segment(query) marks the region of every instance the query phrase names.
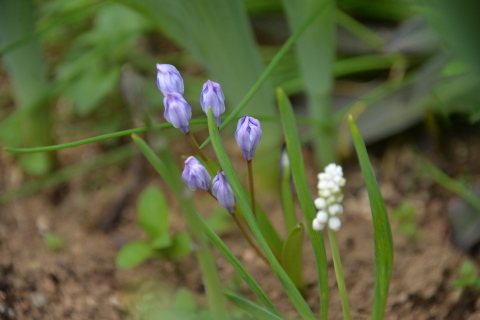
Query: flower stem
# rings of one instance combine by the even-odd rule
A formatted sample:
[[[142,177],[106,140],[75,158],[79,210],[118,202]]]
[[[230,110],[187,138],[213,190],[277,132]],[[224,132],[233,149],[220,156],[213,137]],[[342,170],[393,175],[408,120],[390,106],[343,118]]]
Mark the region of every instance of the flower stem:
[[[248,171],[249,181],[249,185],[251,201],[251,208],[254,215],[256,218],[256,207],[255,203],[256,203],[255,199],[254,184],[253,177],[252,160],[247,160]]]
[[[244,237],[257,254],[268,266],[269,262],[260,250],[255,244],[244,227],[241,223],[234,211],[231,215],[240,230]],[[210,190],[206,190],[216,201],[217,199]]]
[[[343,312],[344,318],[346,320],[351,320],[351,316],[347,293],[341,261],[335,232],[331,230],[327,226],[330,243],[334,265],[335,272],[336,276],[337,284],[339,290]]]
[[[201,158],[205,163],[209,169],[211,174],[214,174],[215,172],[216,171],[211,162],[207,157],[203,151],[199,146],[195,138],[191,133],[189,130],[186,134],[185,134],[188,140],[191,145],[196,151]]]

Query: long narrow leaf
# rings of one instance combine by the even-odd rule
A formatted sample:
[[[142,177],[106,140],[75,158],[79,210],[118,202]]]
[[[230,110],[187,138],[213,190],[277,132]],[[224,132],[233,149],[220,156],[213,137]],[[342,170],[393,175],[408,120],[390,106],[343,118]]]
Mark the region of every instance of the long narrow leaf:
[[[277,96],[285,137],[287,149],[290,159],[292,170],[292,174],[299,201],[301,206],[314,252],[319,282],[321,314],[321,319],[328,319],[328,267],[323,236],[320,232],[313,230],[312,222],[316,215],[316,212],[311,194],[308,185],[305,168],[303,160],[301,146],[298,134],[293,110],[290,101],[282,89],[277,89]]]
[[[349,118],[350,126],[350,130],[363,175],[365,180],[371,208],[374,233],[375,261],[375,286],[372,319],[383,319],[388,295],[390,281],[393,265],[394,257],[392,235],[386,207],[376,179],[371,166],[365,144],[352,117]]]
[[[257,319],[262,320],[283,320],[280,317],[264,309],[250,301],[232,292],[225,292],[225,296],[232,302],[249,313]]]
[[[273,270],[280,281],[291,301],[303,319],[315,319],[313,314],[308,305],[283,268],[282,268],[261,232],[258,226],[249,204],[248,197],[234,168],[223,145],[211,108],[209,108],[208,117],[208,126],[211,139],[214,149],[221,166],[234,193],[237,201],[251,230],[265,254]]]
[[[182,192],[177,183],[171,179],[167,168],[148,145],[142,139],[135,135],[131,136],[139,148],[160,175],[170,187],[181,204],[186,207],[183,209],[192,210],[198,218],[198,228],[206,234],[206,235],[222,254],[241,276],[253,292],[272,313],[279,315],[278,311],[256,281],[228,248],[225,244],[198,213],[189,199],[184,199]]]

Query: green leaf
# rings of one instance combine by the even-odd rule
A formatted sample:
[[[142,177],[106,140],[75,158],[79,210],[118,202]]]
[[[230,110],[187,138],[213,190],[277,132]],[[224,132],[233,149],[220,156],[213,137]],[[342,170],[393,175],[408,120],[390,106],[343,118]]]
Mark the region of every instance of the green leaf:
[[[277,96],[282,123],[284,131],[287,149],[291,165],[293,178],[295,187],[312,245],[314,253],[316,264],[319,283],[321,312],[321,319],[328,319],[328,266],[327,262],[324,242],[322,233],[313,230],[312,222],[316,215],[316,210],[314,206],[307,179],[302,153],[301,146],[297,130],[294,113],[290,102],[283,90],[279,88],[277,91]]]
[[[220,164],[234,193],[238,205],[242,211],[246,221],[260,246],[263,250],[273,270],[279,279],[284,289],[290,300],[303,319],[316,319],[305,300],[278,261],[261,232],[258,226],[255,218],[250,207],[249,199],[233,166],[223,145],[211,108],[209,108],[208,115],[208,125],[211,141]]]
[[[264,320],[281,320],[282,318],[264,309],[250,301],[232,292],[228,291],[224,295],[232,302],[252,315],[255,319]]]
[[[383,319],[387,300],[394,259],[393,243],[390,225],[385,204],[371,166],[365,144],[351,115],[349,118],[350,126],[350,130],[365,181],[371,207],[374,235],[375,267],[375,283],[372,319]]]
[[[171,246],[172,242],[170,235],[167,230],[166,232],[163,232],[154,238],[152,240],[151,244],[154,249],[162,249]]]
[[[173,238],[171,247],[169,249],[169,255],[171,259],[178,259],[191,253],[192,251],[192,245],[190,237],[188,233],[184,231],[177,233]]]
[[[68,97],[74,102],[76,113],[81,116],[85,116],[91,113],[99,104],[101,100],[113,91],[114,87],[118,82],[120,74],[120,70],[114,69],[107,71],[101,70],[100,65],[93,68],[89,68],[90,71],[83,74],[79,78],[74,80],[71,85],[67,90]]]
[[[285,241],[282,252],[282,264],[285,270],[301,293],[305,293],[305,283],[302,271],[303,243],[305,232],[305,228],[303,224],[299,224],[292,229]]]
[[[116,261],[116,266],[119,268],[130,268],[138,265],[145,261],[152,256],[154,252],[150,244],[146,242],[140,241],[135,241],[129,243],[121,248],[117,254]]]
[[[173,301],[173,309],[176,310],[184,312],[195,312],[197,308],[196,302],[194,298],[194,297],[189,290],[182,288],[178,290],[177,290],[174,296]]]
[[[163,248],[169,246],[171,242],[169,235],[169,210],[167,202],[163,193],[155,186],[151,185],[144,190],[140,196],[137,207],[138,215],[138,224],[154,241],[155,248]]]

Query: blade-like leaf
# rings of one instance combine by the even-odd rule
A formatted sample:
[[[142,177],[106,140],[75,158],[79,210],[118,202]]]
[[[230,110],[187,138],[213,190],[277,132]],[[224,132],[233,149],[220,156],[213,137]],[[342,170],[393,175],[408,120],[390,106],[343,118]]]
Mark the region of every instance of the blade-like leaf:
[[[303,224],[299,224],[292,229],[285,241],[282,252],[282,264],[285,270],[301,293],[305,293],[305,283],[302,271],[303,243],[305,232],[305,228]]]
[[[352,117],[349,118],[350,126],[350,130],[367,188],[371,208],[374,234],[375,264],[375,286],[372,319],[383,319],[388,295],[390,281],[393,265],[394,257],[393,244],[391,230],[387,212],[384,201],[379,188],[378,183],[373,172],[368,155],[365,144]]]
[[[252,315],[255,319],[264,320],[281,320],[282,318],[264,309],[250,301],[232,292],[228,291],[229,292],[225,292],[225,296],[232,302]]]
[[[116,266],[120,268],[128,268],[136,266],[140,264],[149,258],[153,255],[154,251],[150,244],[146,242],[140,241],[135,241],[129,243],[121,248],[117,254],[116,261]]]
[[[316,215],[316,212],[310,192],[303,160],[301,146],[298,134],[293,110],[290,101],[282,89],[277,89],[277,96],[285,137],[287,149],[290,159],[292,170],[292,174],[299,201],[301,206],[314,252],[319,282],[321,314],[321,319],[328,319],[328,267],[326,257],[325,246],[322,233],[313,230],[312,222]]]
[[[273,270],[279,279],[286,293],[297,310],[303,319],[315,319],[313,314],[308,305],[283,268],[282,268],[261,232],[258,226],[255,218],[250,207],[248,197],[233,166],[223,145],[211,108],[209,108],[208,117],[208,125],[211,141],[220,164],[235,195],[238,204],[251,230],[259,244],[263,250]]]

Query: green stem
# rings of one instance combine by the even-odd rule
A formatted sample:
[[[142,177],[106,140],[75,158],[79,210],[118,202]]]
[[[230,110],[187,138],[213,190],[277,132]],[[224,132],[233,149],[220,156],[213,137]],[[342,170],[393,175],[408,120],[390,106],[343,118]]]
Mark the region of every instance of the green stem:
[[[254,215],[256,218],[256,207],[254,184],[253,175],[252,160],[247,160],[248,173],[249,183],[249,187],[251,204],[251,208]]]
[[[330,243],[334,265],[335,273],[338,287],[340,295],[343,312],[345,320],[351,320],[351,316],[347,292],[345,284],[344,276],[341,261],[335,232],[331,230],[327,226]]]
[[[273,58],[265,69],[264,71],[249,91],[241,101],[222,123],[218,130],[222,131],[242,110],[248,103],[260,88],[264,82],[279,63],[286,53],[290,50],[297,40],[325,8],[330,1],[322,1],[318,6],[308,17],[302,24],[291,36],[285,43]],[[199,148],[203,148],[212,141],[209,136],[202,144]]]
[[[289,157],[287,152],[283,149],[281,156],[283,160],[282,162],[283,164],[281,169],[282,171],[280,185],[280,194],[285,223],[286,233],[287,234],[296,227],[296,222],[295,210],[294,206],[293,191],[291,185],[291,169]]]

